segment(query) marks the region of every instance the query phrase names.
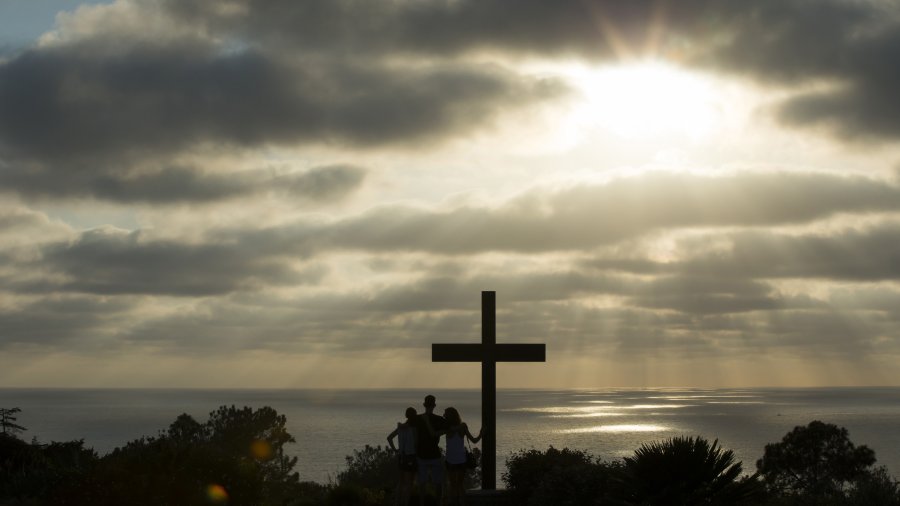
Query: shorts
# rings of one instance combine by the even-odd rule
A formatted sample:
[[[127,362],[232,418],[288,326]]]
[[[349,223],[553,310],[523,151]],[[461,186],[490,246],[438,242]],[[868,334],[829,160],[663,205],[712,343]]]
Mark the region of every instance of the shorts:
[[[425,459],[417,458],[418,470],[418,482],[420,486],[425,484],[428,480],[429,473],[431,478],[430,482],[438,485],[442,485],[444,478],[444,468],[443,459],[439,458],[433,459]]]
[[[399,469],[403,472],[414,472],[417,470],[418,466],[416,455],[412,454],[413,455],[400,455],[398,458],[398,463]]]
[[[448,471],[463,471],[467,469],[467,466],[465,462],[461,463],[454,463],[446,462],[446,467]]]

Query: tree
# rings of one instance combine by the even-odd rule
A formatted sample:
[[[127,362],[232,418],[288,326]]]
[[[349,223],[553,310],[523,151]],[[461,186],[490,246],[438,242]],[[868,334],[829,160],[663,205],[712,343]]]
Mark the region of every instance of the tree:
[[[22,411],[19,407],[13,408],[0,408],[0,428],[2,428],[2,433],[8,435],[14,435],[28,430],[24,427],[15,423],[17,419],[14,415]]]
[[[206,423],[199,423],[187,414],[180,415],[168,428],[155,437],[142,437],[114,450],[102,459],[76,483],[54,489],[44,498],[46,504],[108,506],[126,504],[137,506],[177,505],[186,506],[216,504],[273,506],[283,505],[300,496],[299,477],[293,470],[297,458],[284,457],[283,446],[295,439],[285,430],[286,418],[268,406],[258,409],[223,406],[211,413]]]
[[[757,461],[757,467],[770,491],[782,494],[807,495],[816,497],[841,496],[858,482],[870,476],[872,467],[876,461],[874,451],[863,445],[858,447],[850,441],[847,429],[818,421],[814,421],[805,426],[798,426],[784,436],[781,442],[766,445],[763,458]]]
[[[641,445],[633,457],[625,457],[618,499],[625,504],[658,505],[725,505],[751,503],[757,500],[762,489],[754,477],[742,478],[742,463],[735,461],[733,451],[720,449],[717,439],[712,444],[700,437],[676,437],[664,441]]]

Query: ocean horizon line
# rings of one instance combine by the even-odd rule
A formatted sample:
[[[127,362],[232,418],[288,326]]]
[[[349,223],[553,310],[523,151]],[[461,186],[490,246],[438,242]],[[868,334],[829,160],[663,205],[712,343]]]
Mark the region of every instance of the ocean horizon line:
[[[357,386],[335,387],[242,387],[178,386],[61,386],[0,386],[0,390],[83,390],[106,391],[146,390],[159,391],[391,391],[480,391],[480,387],[377,387]],[[893,389],[900,388],[900,384],[894,385],[885,385],[826,385],[804,386],[706,386],[627,386],[605,387],[497,387],[497,391],[523,391],[546,392],[582,391],[598,392],[611,391],[688,390],[818,390],[841,389]]]

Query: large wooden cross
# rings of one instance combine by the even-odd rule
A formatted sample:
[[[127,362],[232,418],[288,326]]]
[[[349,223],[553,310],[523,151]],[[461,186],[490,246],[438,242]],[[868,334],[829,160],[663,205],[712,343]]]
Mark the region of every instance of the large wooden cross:
[[[496,344],[496,293],[492,291],[482,291],[482,344],[432,344],[432,362],[482,362],[482,490],[496,490],[496,363],[501,361],[510,362],[544,362],[546,358],[545,344]]]

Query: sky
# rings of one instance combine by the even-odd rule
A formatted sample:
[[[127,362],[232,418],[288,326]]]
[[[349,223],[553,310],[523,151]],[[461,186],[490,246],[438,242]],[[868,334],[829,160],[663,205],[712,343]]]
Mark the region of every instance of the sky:
[[[501,387],[555,388],[900,385],[900,38],[900,4],[887,0],[123,0],[100,3],[4,0],[0,7],[0,387],[460,388],[480,385],[479,365],[431,363],[431,344],[480,341],[480,291],[496,290],[498,342],[547,343],[547,363],[498,365]]]

